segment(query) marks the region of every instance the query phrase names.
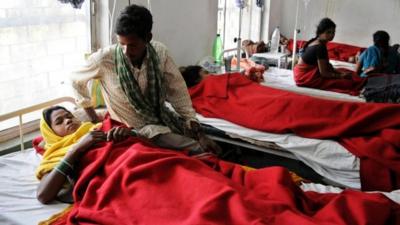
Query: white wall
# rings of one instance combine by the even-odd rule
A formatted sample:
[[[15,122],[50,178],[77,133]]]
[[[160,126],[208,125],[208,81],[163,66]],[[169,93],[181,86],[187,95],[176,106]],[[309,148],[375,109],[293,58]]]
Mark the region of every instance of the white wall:
[[[153,16],[154,23],[153,28],[153,35],[154,39],[163,42],[168,48],[176,63],[181,66],[197,63],[202,58],[211,54],[212,43],[217,31],[217,0],[151,0],[151,9]],[[116,18],[121,10],[128,4],[129,0],[116,0],[117,2],[115,13],[114,24]],[[147,7],[147,0],[130,0],[131,3],[142,5]],[[112,8],[113,0],[109,0]]]
[[[385,30],[390,34],[392,44],[396,43],[400,43],[400,0],[306,0],[300,0],[300,6],[299,27],[302,30],[298,38],[307,40],[313,37],[315,34],[316,27],[320,19],[324,17],[330,17],[337,25],[336,36],[334,41],[339,42],[353,44],[359,46],[368,46],[372,44],[372,34],[378,30]],[[296,0],[271,0],[272,3],[281,2],[280,18],[270,17],[274,22],[280,24],[281,32],[285,35],[292,37],[293,33],[295,20]],[[310,2],[306,9],[304,2]],[[269,28],[271,34],[273,28]]]

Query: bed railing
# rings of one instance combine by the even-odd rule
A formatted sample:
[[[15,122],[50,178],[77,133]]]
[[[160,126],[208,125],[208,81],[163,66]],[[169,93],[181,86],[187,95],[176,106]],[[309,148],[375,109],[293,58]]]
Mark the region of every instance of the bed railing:
[[[29,113],[54,105],[66,102],[72,103],[72,104],[76,105],[74,98],[70,97],[62,97],[55,99],[24,108],[8,113],[1,115],[0,116],[0,122],[17,117],[19,118],[19,133],[21,150],[24,150],[24,141],[23,134],[24,136],[23,129],[23,121],[22,116]]]

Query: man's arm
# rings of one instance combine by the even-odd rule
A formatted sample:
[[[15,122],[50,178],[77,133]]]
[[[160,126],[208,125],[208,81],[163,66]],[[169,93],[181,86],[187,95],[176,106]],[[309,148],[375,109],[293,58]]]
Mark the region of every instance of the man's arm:
[[[92,122],[97,122],[100,120],[93,107],[91,99],[90,92],[88,88],[88,82],[91,80],[96,79],[101,77],[101,71],[99,63],[95,59],[98,53],[94,53],[87,61],[86,65],[74,72],[73,72],[71,77],[73,89],[75,94],[75,98],[78,105],[84,108],[86,113],[89,117]]]
[[[173,107],[179,115],[183,117],[184,120],[189,121],[194,120],[192,121],[197,121],[190,97],[184,80],[178,68],[170,56],[167,56],[164,66],[164,73],[166,84],[167,91],[166,92],[167,96],[167,101],[170,102]]]

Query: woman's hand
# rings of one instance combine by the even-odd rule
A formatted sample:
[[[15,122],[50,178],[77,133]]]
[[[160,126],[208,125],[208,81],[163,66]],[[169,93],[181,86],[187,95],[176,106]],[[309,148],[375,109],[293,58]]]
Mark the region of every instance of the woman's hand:
[[[107,141],[113,141],[118,142],[124,140],[128,137],[130,136],[131,131],[129,128],[123,127],[115,127],[113,128],[107,132]]]

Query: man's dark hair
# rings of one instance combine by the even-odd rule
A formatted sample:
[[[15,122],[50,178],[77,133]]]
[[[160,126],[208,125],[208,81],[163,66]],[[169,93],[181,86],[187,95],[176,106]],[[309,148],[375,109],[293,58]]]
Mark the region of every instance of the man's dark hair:
[[[387,47],[389,46],[389,42],[390,38],[389,34],[385,31],[380,30],[380,31],[375,32],[373,35],[373,39],[374,45],[381,47]]]
[[[200,66],[195,65],[193,66],[181,67],[180,70],[187,86],[189,88],[196,85],[197,84],[201,81],[200,72],[202,69],[202,67]]]
[[[121,13],[117,19],[116,24],[116,32],[118,35],[125,36],[134,34],[141,38],[141,39],[145,40],[148,34],[151,33],[153,23],[153,19],[151,14],[149,10],[145,7],[133,4],[126,7]]]
[[[53,106],[48,108],[44,110],[43,111],[43,117],[48,126],[51,128],[51,114],[55,111],[61,109],[69,113],[71,113],[70,111],[65,108],[61,106]]]

